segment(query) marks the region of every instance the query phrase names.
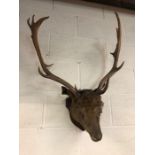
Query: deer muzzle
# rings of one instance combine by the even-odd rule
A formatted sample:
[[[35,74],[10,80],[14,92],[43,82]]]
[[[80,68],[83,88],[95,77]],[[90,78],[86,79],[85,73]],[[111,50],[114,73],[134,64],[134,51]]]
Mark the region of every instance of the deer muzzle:
[[[100,141],[102,138],[102,133],[99,125],[96,125],[98,126],[91,129],[86,129],[88,132],[92,140],[96,142]]]

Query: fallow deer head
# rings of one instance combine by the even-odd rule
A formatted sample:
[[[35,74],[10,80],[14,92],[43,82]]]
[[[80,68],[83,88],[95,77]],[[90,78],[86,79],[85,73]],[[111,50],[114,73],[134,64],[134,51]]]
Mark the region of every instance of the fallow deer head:
[[[115,13],[118,25],[118,28],[116,28],[117,37],[117,41],[115,49],[113,53],[111,53],[114,59],[114,62],[112,67],[108,73],[102,78],[97,88],[93,89],[87,89],[79,90],[63,79],[59,77],[50,71],[49,67],[53,65],[48,65],[44,62],[39,45],[38,38],[38,31],[40,26],[45,20],[49,18],[50,17],[45,17],[41,18],[35,22],[34,19],[34,15],[32,16],[32,20],[30,23],[30,17],[27,21],[28,24],[30,28],[32,35],[31,35],[34,46],[42,69],[42,71],[39,67],[38,70],[39,74],[45,78],[50,79],[59,83],[63,85],[62,88],[62,94],[67,95],[69,96],[66,100],[66,107],[68,108],[71,120],[74,124],[82,130],[86,130],[89,134],[92,140],[94,141],[98,141],[102,139],[102,134],[100,126],[100,115],[102,112],[103,103],[101,99],[101,95],[105,93],[108,87],[110,79],[113,75],[121,69],[124,64],[124,61],[119,67],[118,64],[118,60],[120,52],[121,42],[121,25],[119,17],[117,13]]]

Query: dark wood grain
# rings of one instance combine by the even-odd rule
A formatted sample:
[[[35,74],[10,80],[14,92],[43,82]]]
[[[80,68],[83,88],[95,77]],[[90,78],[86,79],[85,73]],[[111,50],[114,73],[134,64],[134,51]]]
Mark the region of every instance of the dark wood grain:
[[[103,4],[114,6],[128,9],[133,10],[135,10],[135,0],[83,0],[85,1],[98,3]]]

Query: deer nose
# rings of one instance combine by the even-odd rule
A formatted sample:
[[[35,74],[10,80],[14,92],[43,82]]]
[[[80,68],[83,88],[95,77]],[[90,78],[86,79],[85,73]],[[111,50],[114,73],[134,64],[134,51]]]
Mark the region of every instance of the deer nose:
[[[96,142],[101,140],[102,138],[102,134],[100,133],[94,135],[93,136],[92,134],[91,139]]]

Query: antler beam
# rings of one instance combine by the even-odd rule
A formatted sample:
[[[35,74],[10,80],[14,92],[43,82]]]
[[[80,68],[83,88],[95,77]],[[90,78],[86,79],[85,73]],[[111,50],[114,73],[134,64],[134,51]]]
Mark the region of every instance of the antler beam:
[[[32,40],[37,53],[37,55],[39,59],[39,61],[43,70],[43,72],[42,72],[39,67],[38,69],[38,73],[39,71],[40,75],[44,77],[60,83],[66,87],[72,94],[76,96],[78,93],[76,89],[77,88],[75,88],[70,84],[61,78],[57,76],[51,72],[49,72],[51,71],[47,68],[53,65],[51,64],[52,65],[48,65],[45,63],[41,54],[41,51],[39,46],[38,35],[38,31],[40,26],[45,20],[49,18],[50,17],[45,17],[41,18],[35,22],[34,19],[35,15],[32,16],[32,20],[30,23],[30,17],[27,21],[27,25],[28,24],[32,34],[31,35]]]
[[[95,90],[100,93],[104,93],[107,90],[110,78],[118,71],[123,67],[124,63],[123,61],[121,65],[117,67],[118,63],[119,53],[120,55],[121,41],[121,25],[119,17],[117,13],[115,12],[116,17],[118,25],[118,28],[116,28],[117,38],[117,42],[116,47],[113,53],[111,53],[114,59],[114,61],[113,65],[111,69],[101,80],[97,89]]]

